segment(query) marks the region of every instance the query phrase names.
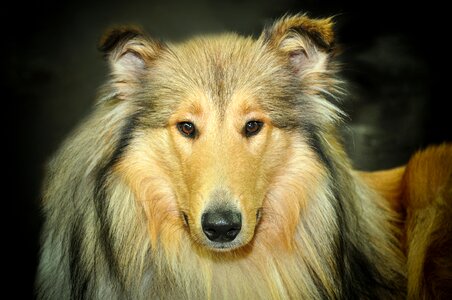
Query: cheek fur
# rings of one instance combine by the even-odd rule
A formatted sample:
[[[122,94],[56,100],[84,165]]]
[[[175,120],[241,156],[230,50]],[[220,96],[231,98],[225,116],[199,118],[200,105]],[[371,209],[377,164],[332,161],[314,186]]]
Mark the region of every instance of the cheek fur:
[[[184,184],[180,181],[181,174],[176,153],[171,144],[171,140],[166,129],[157,129],[141,134],[132,144],[128,152],[117,165],[114,171],[122,177],[122,178],[131,189],[135,197],[138,207],[142,208],[146,216],[152,244],[155,244],[160,237],[161,242],[171,242],[161,240],[161,238],[166,236],[164,232],[178,233],[184,226],[183,220],[180,213],[180,206],[177,199],[186,197],[187,191]]]
[[[283,137],[287,134],[280,131],[281,137],[288,143],[281,143],[277,151],[273,151],[271,155],[267,157],[269,165],[274,164],[269,169],[268,177],[269,179],[267,192],[264,199],[262,217],[256,237],[259,243],[266,244],[268,248],[277,245],[287,250],[294,250],[294,237],[297,231],[300,220],[310,201],[316,201],[312,199],[324,182],[325,172],[321,163],[317,160],[316,156],[301,137]]]

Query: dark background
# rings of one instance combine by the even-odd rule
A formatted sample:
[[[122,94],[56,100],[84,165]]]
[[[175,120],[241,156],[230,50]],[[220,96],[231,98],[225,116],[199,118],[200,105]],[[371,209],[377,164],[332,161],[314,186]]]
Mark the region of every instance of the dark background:
[[[106,65],[96,47],[99,38],[105,29],[116,24],[139,24],[154,37],[165,40],[179,41],[195,34],[234,31],[242,34],[258,36],[264,25],[286,13],[308,12],[313,17],[336,15],[337,40],[345,49],[341,59],[344,64],[343,76],[348,80],[350,94],[344,99],[343,108],[350,114],[343,131],[347,149],[356,168],[370,170],[392,167],[405,163],[412,152],[426,145],[452,140],[452,132],[448,102],[450,59],[449,47],[450,35],[444,8],[430,2],[418,4],[384,0],[376,1],[296,1],[292,0],[250,1],[229,0],[223,1],[194,0],[185,2],[172,0],[161,1],[103,1],[18,2],[1,12],[3,33],[2,68],[6,84],[2,99],[5,108],[13,107],[13,113],[4,108],[7,134],[3,140],[4,158],[8,166],[12,163],[5,189],[7,207],[5,231],[9,237],[5,243],[8,254],[5,259],[7,277],[17,296],[23,295],[31,299],[38,248],[38,237],[41,221],[39,213],[40,189],[45,164],[62,140],[90,110],[98,88],[106,79],[108,72]]]

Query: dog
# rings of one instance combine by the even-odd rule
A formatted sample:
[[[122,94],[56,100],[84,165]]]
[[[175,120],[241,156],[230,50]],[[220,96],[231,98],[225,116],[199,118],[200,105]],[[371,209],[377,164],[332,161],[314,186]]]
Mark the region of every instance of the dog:
[[[43,191],[43,211],[45,222],[42,232],[42,247],[37,279],[37,295],[41,299],[423,299],[447,297],[452,285],[452,146],[447,144],[431,147],[414,155],[406,166],[372,173],[354,170],[344,150],[338,130],[345,115],[337,105],[345,90],[339,72],[332,18],[315,19],[300,14],[283,17],[265,29],[258,38],[227,34],[196,37],[181,43],[164,43],[151,38],[135,27],[121,27],[108,31],[99,45],[111,69],[111,78],[102,89],[94,110],[69,137],[49,164]]]

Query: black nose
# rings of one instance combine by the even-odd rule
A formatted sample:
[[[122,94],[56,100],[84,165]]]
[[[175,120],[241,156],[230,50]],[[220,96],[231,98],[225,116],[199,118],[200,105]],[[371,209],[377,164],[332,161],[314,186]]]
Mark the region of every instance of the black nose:
[[[207,212],[203,214],[201,219],[202,227],[203,231],[209,240],[217,242],[229,242],[234,240],[239,233],[241,229],[241,214],[230,210],[213,210]]]

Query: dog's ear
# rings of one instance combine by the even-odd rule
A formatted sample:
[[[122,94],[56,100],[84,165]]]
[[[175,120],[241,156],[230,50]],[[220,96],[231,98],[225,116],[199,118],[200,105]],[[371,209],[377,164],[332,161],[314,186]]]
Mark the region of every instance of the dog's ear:
[[[312,112],[308,115],[313,117],[311,123],[319,126],[340,120],[344,114],[334,103],[344,92],[343,83],[336,75],[338,65],[333,58],[338,52],[335,45],[332,18],[318,19],[312,19],[304,15],[297,15],[283,17],[272,25],[264,30],[260,38],[264,46],[277,53],[286,63],[293,73],[299,80],[302,103],[305,110]]]
[[[113,78],[113,83],[120,95],[128,94],[127,89],[132,90],[134,85],[139,83],[146,74],[148,69],[163,50],[164,45],[149,38],[142,30],[137,27],[128,26],[115,28],[108,30],[101,39],[98,50],[102,51],[110,66]]]
[[[159,54],[163,47],[163,45],[149,38],[142,30],[137,27],[130,26],[128,27],[118,27],[107,31],[101,39],[99,44],[99,48],[104,54],[109,63],[114,74],[122,74],[132,76],[139,76]]]
[[[296,73],[303,77],[309,74],[323,72],[328,70],[328,64],[331,57],[335,52],[334,41],[333,22],[332,18],[318,19],[314,19],[310,18],[305,15],[297,15],[293,16],[287,16],[278,20],[271,26],[265,29],[261,37],[269,46],[283,53],[287,58]]]

